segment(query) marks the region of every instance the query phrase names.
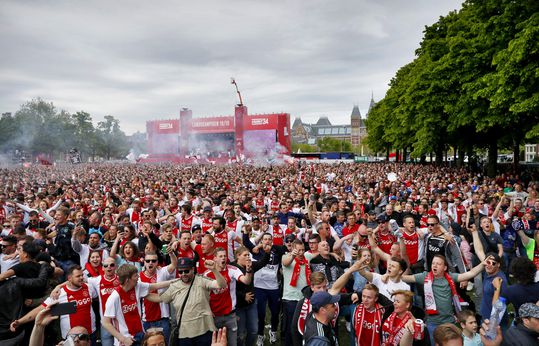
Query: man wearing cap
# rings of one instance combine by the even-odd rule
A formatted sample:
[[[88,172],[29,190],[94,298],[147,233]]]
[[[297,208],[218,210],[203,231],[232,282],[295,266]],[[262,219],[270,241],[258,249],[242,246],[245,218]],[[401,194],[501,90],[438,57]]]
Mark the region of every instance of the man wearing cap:
[[[511,327],[504,336],[502,343],[502,346],[508,346],[537,345],[539,336],[539,305],[531,303],[522,304],[519,310],[520,322]]]
[[[15,265],[19,263],[19,257],[16,251],[17,247],[17,238],[11,235],[9,236],[4,236],[1,242],[2,250],[0,257],[0,274],[5,272],[9,269]]]
[[[72,234],[71,243],[72,247],[75,252],[79,254],[80,258],[80,265],[84,268],[89,259],[90,253],[93,251],[99,251],[101,255],[102,260],[103,260],[110,256],[106,245],[101,243],[102,235],[99,230],[93,229],[89,232],[88,244],[82,244],[78,238],[85,230],[81,227],[76,227]]]
[[[203,232],[204,233],[210,231],[213,225],[212,216],[213,210],[211,206],[207,205],[205,206],[204,206],[200,225]]]
[[[211,344],[212,331],[216,330],[212,313],[210,306],[210,290],[217,290],[227,288],[227,281],[219,272],[213,260],[206,260],[204,266],[214,274],[215,280],[199,275],[195,275],[194,262],[188,258],[180,258],[178,261],[178,272],[180,276],[180,280],[176,281],[164,292],[159,295],[155,294],[149,294],[145,299],[155,302],[172,303],[176,312],[176,321],[179,328],[177,334],[173,334],[178,345],[188,344],[191,345],[207,345]]]
[[[331,321],[335,318],[336,312],[335,304],[340,300],[340,295],[331,295],[329,292],[319,291],[312,294],[310,301],[312,308],[312,312],[307,318],[303,337],[304,345],[309,346],[319,345],[336,346],[338,345],[338,339],[331,325]]]

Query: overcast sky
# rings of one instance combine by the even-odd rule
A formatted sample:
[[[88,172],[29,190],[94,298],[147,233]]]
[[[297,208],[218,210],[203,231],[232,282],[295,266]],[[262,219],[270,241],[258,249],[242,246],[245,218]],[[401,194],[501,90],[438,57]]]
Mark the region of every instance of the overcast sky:
[[[353,104],[358,104],[364,117],[373,91],[375,101],[384,96],[389,81],[400,67],[411,61],[422,37],[424,26],[436,22],[439,17],[461,7],[461,0],[378,0],[328,1],[310,0],[284,1],[280,0],[156,1],[80,1],[44,0],[40,1],[4,0],[0,2],[0,44],[2,48],[0,70],[0,112],[14,112],[25,102],[37,97],[53,102],[57,108],[73,112],[83,110],[91,113],[95,122],[110,114],[120,119],[122,129],[130,134],[136,131],[145,131],[146,120],[177,118],[181,107],[192,108],[194,117],[232,114],[238,99],[229,77],[235,77],[250,113],[290,112],[292,121],[299,115],[306,122],[315,122],[320,115],[328,115],[334,124],[348,123]]]

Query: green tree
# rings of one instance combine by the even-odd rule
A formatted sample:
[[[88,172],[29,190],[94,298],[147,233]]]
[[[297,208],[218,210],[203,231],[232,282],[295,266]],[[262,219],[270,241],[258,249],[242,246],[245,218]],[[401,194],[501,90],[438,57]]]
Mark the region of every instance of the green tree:
[[[352,150],[352,146],[350,142],[347,141],[329,137],[323,137],[317,141],[317,144],[321,152],[331,152],[350,151]]]
[[[109,160],[113,158],[124,158],[129,152],[129,145],[126,136],[120,128],[119,120],[110,115],[104,117],[104,121],[98,122],[97,130],[98,138],[98,142],[97,146],[99,155]]]

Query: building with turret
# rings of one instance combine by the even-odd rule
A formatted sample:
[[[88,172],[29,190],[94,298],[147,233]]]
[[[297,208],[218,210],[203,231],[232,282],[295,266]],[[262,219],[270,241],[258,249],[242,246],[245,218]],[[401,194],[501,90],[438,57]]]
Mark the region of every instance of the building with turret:
[[[359,146],[367,134],[366,124],[365,121],[370,111],[375,105],[372,95],[369,107],[366,117],[362,117],[358,105],[354,105],[350,117],[350,123],[341,125],[332,124],[328,115],[324,115],[320,116],[317,122],[313,124],[304,123],[300,117],[296,117],[292,126],[292,142],[315,145],[317,140],[325,137],[329,137],[349,141],[354,146]]]

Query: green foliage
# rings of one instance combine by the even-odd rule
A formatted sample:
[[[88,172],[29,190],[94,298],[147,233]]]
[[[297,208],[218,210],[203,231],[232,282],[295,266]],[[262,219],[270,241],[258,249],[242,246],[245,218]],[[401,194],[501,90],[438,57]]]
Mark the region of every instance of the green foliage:
[[[315,146],[303,143],[292,143],[292,151],[293,153],[297,153],[298,151],[302,153],[315,152],[319,151],[317,150],[319,149]]]
[[[329,137],[320,138],[317,142],[318,147],[321,152],[332,152],[351,151],[352,147],[351,143],[347,141]]]
[[[524,138],[536,138],[539,134],[539,82],[539,1],[485,0],[467,0],[459,12],[451,12],[432,25],[425,28],[424,37],[416,53],[416,59],[400,69],[390,83],[390,87],[385,96],[370,113],[367,122],[369,147],[374,151],[380,152],[389,149],[412,149],[412,158],[435,152],[438,159],[443,151],[450,147],[469,152],[473,149],[489,148],[491,175],[495,172],[496,150],[505,147],[517,148]]]
[[[77,148],[81,153],[83,160],[92,157],[99,156],[108,159],[125,157],[129,150],[129,145],[124,134],[119,127],[119,121],[111,116],[106,116],[104,121],[99,123],[96,129],[93,124],[91,115],[83,110],[71,115],[63,110],[58,111],[52,102],[47,102],[38,98],[24,103],[14,115],[4,114],[0,119],[0,151],[5,152],[16,150],[24,151],[32,155],[47,154],[57,158],[64,159],[67,152],[73,148]]]

